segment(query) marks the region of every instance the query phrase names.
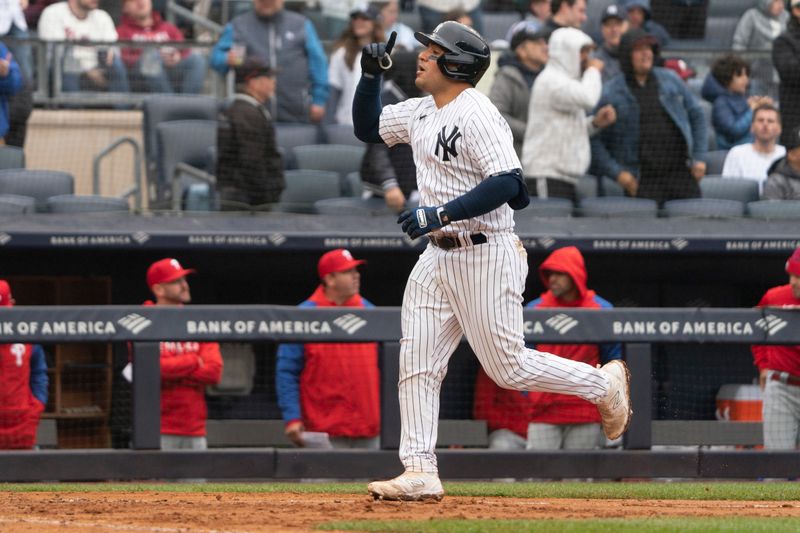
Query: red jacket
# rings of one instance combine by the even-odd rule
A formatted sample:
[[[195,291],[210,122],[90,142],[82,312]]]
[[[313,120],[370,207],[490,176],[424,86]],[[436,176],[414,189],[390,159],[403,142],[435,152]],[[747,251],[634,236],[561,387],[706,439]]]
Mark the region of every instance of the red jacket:
[[[486,419],[490,431],[504,428],[526,437],[529,422],[556,424],[599,423],[600,419],[596,406],[576,396],[541,392],[523,392],[501,388],[492,382],[483,370],[479,370],[474,399],[474,419]],[[548,290],[526,307],[535,308],[571,307],[592,308],[612,308],[611,304],[587,288],[587,274],[583,258],[576,247],[565,247],[555,251],[539,266],[539,272],[546,287],[547,281],[543,274],[544,270],[566,273],[571,277],[580,295],[576,301],[566,302],[558,299]],[[622,357],[619,344],[600,345],[590,344],[536,344],[535,349],[593,365]]]
[[[122,15],[119,26],[117,27],[118,39],[122,41],[132,41],[151,42],[184,41],[184,37],[180,30],[172,24],[163,20],[158,12],[154,11],[152,15],[153,19],[153,25],[148,27],[138,25],[135,21],[126,15]],[[124,63],[128,66],[134,66],[141,56],[142,49],[122,47],[121,56]],[[182,57],[186,57],[191,52],[188,48],[181,50]]]
[[[759,370],[769,369],[780,372],[787,372],[796,376],[800,376],[800,345],[753,345],[752,350],[755,363]],[[787,284],[769,289],[762,298],[757,307],[779,307],[800,306],[800,300],[793,295],[791,285]]]
[[[380,431],[380,414],[378,352],[377,343],[309,343],[305,344],[284,344],[279,347],[277,359],[276,385],[279,404],[286,424],[301,419],[307,431],[327,432],[331,437],[376,437]],[[325,297],[321,285],[301,307],[332,307],[337,305]],[[372,304],[356,294],[340,307],[372,307]]]
[[[47,373],[43,353],[38,345],[16,343],[14,344],[0,344],[0,449],[29,449],[34,446],[40,415],[44,409],[47,395]],[[33,376],[36,386],[40,389],[38,393],[43,399],[38,399],[33,393],[31,380]]]

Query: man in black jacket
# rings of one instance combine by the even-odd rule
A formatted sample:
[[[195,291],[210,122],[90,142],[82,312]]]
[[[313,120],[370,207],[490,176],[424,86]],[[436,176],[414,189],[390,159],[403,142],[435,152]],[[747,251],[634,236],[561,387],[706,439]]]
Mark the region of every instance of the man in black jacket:
[[[264,104],[274,96],[276,87],[275,74],[271,68],[258,60],[249,60],[236,71],[237,93],[221,115],[218,130],[218,141],[217,186],[222,210],[238,210],[261,207],[278,202],[285,186],[282,159],[277,147],[273,120]]]
[[[780,78],[779,97],[783,127],[783,131],[780,144],[786,145],[793,130],[800,125],[800,84],[800,0],[790,0],[789,4],[791,17],[788,22],[786,30],[773,41],[772,60]]]

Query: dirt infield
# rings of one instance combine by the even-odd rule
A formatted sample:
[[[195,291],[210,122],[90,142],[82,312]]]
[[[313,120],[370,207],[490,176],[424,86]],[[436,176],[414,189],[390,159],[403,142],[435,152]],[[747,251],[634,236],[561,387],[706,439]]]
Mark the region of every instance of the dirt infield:
[[[180,493],[168,492],[16,493],[0,492],[0,532],[95,532],[102,531],[170,533],[175,532],[311,532],[316,524],[334,521],[363,519],[376,520],[426,520],[431,518],[476,519],[569,519],[592,518],[752,516],[781,518],[800,517],[800,501],[603,500],[595,499],[534,499],[487,497],[447,497],[440,503],[416,503],[376,502],[366,495],[277,493],[269,494],[235,493]]]

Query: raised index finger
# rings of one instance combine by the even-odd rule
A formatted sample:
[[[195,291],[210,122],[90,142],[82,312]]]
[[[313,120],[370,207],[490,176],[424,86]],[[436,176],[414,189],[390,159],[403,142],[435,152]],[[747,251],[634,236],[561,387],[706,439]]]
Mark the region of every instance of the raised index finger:
[[[397,35],[397,31],[393,31],[385,47],[385,54],[388,55],[390,54],[394,46],[396,39]]]

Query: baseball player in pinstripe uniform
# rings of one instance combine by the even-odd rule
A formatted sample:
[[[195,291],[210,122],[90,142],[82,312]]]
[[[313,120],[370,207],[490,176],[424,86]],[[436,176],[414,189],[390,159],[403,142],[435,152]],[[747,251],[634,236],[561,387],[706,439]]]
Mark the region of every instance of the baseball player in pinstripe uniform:
[[[408,143],[413,149],[421,207],[402,213],[398,221],[412,238],[428,235],[430,242],[410,274],[403,300],[399,387],[401,422],[400,457],[406,472],[392,480],[369,483],[368,491],[376,498],[395,500],[442,499],[443,493],[434,452],[437,433],[440,389],[452,353],[464,334],[488,376],[503,388],[533,390],[576,395],[599,406],[604,430],[608,438],[618,438],[627,428],[631,416],[628,370],[623,361],[613,361],[600,368],[526,348],[523,337],[522,294],[528,269],[526,250],[514,232],[513,209],[523,209],[529,202],[509,126],[489,99],[474,88],[490,63],[490,50],[484,39],[471,28],[455,22],[443,22],[430,34],[414,34],[426,49],[419,53],[416,85],[431,96],[411,99],[383,108],[380,101],[381,72],[390,66],[395,34],[385,43],[372,43],[362,51],[362,76],[353,102],[354,133],[364,142],[393,144]]]

